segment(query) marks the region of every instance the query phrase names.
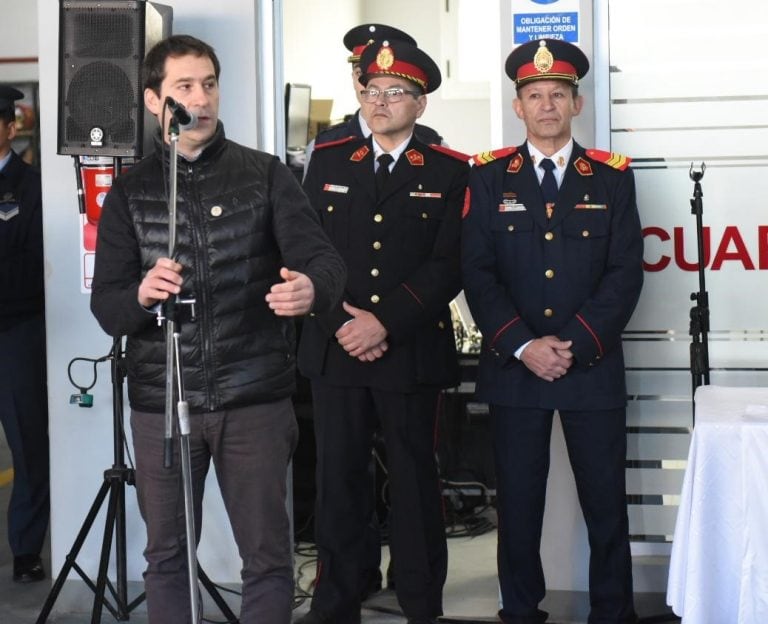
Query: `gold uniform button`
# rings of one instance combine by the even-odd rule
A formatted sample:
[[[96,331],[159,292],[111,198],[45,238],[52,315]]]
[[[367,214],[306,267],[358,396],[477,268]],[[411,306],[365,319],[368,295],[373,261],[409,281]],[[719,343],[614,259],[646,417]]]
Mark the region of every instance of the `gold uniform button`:
[[[422,219],[426,219],[428,218],[428,214],[424,212],[420,214]]]
[[[582,237],[587,238],[590,236],[590,232],[587,230],[583,230],[582,233]]]
[[[507,228],[507,230],[511,232],[514,231],[515,227],[514,225],[508,225]]]
[[[373,244],[373,249],[378,250],[380,250],[382,247],[382,243],[378,241],[375,241]]]
[[[551,269],[547,269],[545,272],[545,274],[546,278],[550,279],[554,277],[554,271]]]
[[[375,294],[370,297],[370,301],[375,304],[379,302],[380,301],[380,297],[377,295]]]
[[[438,322],[438,326],[441,330],[445,328],[445,324],[442,320]]]
[[[375,268],[373,268],[370,272],[371,276],[376,277],[378,277],[380,273],[379,269]]]
[[[329,205],[328,207],[327,205],[327,212],[331,213],[332,212],[334,211],[334,207],[333,205]]]
[[[381,223],[383,220],[383,216],[380,214],[376,214],[374,217],[374,221],[377,223]]]
[[[552,232],[546,232],[544,236],[545,238],[545,240],[549,241],[553,240],[554,236],[554,233]]]
[[[213,217],[220,217],[223,212],[222,206],[216,205],[211,208],[210,212]]]
[[[548,308],[547,307],[544,311],[544,316],[548,318],[552,317],[554,313],[552,309]]]

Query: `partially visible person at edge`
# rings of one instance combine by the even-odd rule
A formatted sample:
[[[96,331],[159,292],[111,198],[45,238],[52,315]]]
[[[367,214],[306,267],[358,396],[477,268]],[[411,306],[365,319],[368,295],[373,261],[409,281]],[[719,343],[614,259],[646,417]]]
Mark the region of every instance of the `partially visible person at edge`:
[[[364,114],[373,132],[368,138],[349,138],[317,147],[303,185],[328,234],[350,268],[343,299],[330,313],[312,315],[304,321],[299,350],[300,371],[311,380],[317,457],[315,523],[315,540],[318,550],[318,573],[311,608],[299,621],[303,624],[359,624],[361,616],[360,581],[365,571],[366,528],[371,516],[371,483],[369,467],[374,431],[382,427],[390,496],[389,547],[393,557],[397,599],[409,624],[433,624],[442,612],[442,592],[447,570],[447,546],[435,452],[435,431],[442,389],[458,385],[459,372],[449,304],[460,291],[459,235],[468,173],[467,157],[437,145],[426,145],[415,135],[414,125],[427,106],[427,96],[441,84],[440,70],[428,55],[411,44],[395,40],[368,45],[361,57]]]
[[[355,26],[344,35],[343,42],[350,54],[346,60],[352,65],[351,82],[358,104],[362,104],[360,92],[363,88],[360,79],[362,72],[359,60],[364,49],[374,41],[401,41],[417,46],[415,39],[403,31],[394,27],[382,24],[371,23]],[[304,171],[305,175],[315,146],[349,137],[367,138],[372,133],[364,114],[364,107],[360,106],[356,112],[345,116],[344,120],[319,132],[305,149]],[[436,131],[428,126],[417,123],[413,132],[424,144],[443,144],[443,137]]]
[[[187,624],[192,620],[188,587],[183,493],[177,442],[172,470],[163,467],[166,353],[165,327],[159,327],[154,309],[174,295],[196,298],[196,320],[190,323],[188,310],[180,309],[183,379],[190,411],[195,526],[199,540],[204,482],[212,458],[242,564],[242,600],[240,622],[285,624],[290,621],[294,586],[289,518],[286,509],[286,472],[298,435],[291,399],[295,387],[294,316],[331,311],[342,291],[346,270],[294,177],[274,156],[227,141],[218,117],[220,64],[211,46],[188,35],[174,35],[153,46],[144,62],[144,103],[160,123],[154,152],[117,179],[106,199],[99,225],[91,309],[105,331],[112,336],[126,336],[126,358],[139,506],[147,528],[145,587],[149,621],[153,624]],[[168,207],[162,161],[168,170],[168,96],[197,116],[197,126],[181,132],[178,142],[178,228],[175,257],[168,258]]]
[[[23,98],[23,93],[9,86],[0,86],[0,417],[13,462],[13,484],[8,511],[8,539],[13,557],[13,580],[22,584],[45,579],[41,556],[49,521],[49,454],[45,335],[44,274],[41,187],[40,174],[11,149],[16,133],[15,101]]]
[[[621,335],[637,303],[643,282],[641,229],[636,202],[634,177],[627,158],[582,147],[572,139],[571,121],[583,108],[577,84],[590,68],[587,58],[575,45],[555,40],[540,40],[520,45],[506,59],[506,71],[518,90],[512,106],[526,127],[527,141],[521,145],[476,156],[470,179],[470,201],[462,229],[463,284],[471,312],[483,336],[476,397],[489,404],[496,467],[499,528],[498,567],[502,598],[501,619],[505,624],[545,623],[548,614],[537,607],[546,594],[540,550],[553,412],[559,413],[589,538],[590,624],[627,624],[635,621],[625,484],[626,427],[626,390]]]

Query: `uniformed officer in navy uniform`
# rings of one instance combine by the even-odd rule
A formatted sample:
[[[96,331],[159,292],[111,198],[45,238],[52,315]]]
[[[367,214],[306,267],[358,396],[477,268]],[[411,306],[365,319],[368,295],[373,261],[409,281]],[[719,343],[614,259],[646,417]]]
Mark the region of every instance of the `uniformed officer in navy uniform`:
[[[635,621],[625,487],[625,374],[621,335],[635,308],[643,282],[641,229],[636,203],[634,178],[626,157],[581,147],[571,136],[571,121],[583,107],[577,84],[590,68],[587,58],[575,45],[557,40],[539,40],[520,45],[507,57],[506,72],[516,85],[515,113],[526,124],[527,140],[524,144],[476,156],[470,180],[470,199],[462,228],[462,264],[465,293],[473,316],[483,336],[477,383],[477,399],[489,403],[495,452],[499,530],[498,564],[503,606],[498,616],[507,624],[532,624],[546,621],[547,614],[537,608],[546,591],[539,551],[544,507],[553,411],[559,412],[590,541],[590,624],[624,624]]]
[[[351,79],[353,88],[358,102],[362,104],[360,93],[363,87],[359,80],[362,73],[360,62],[362,51],[373,41],[401,41],[416,46],[417,44],[413,37],[401,30],[388,25],[373,23],[365,23],[352,28],[344,35],[343,42],[350,54],[346,60],[352,65]],[[361,115],[361,107],[356,112],[345,117],[344,121],[323,130],[311,141],[306,150],[305,171],[311,158],[315,145],[336,141],[350,136],[362,138],[366,138],[371,135],[371,130],[366,121]],[[443,138],[438,132],[428,126],[416,123],[414,134],[425,144],[443,144]]]
[[[424,144],[414,133],[415,122],[425,109],[427,97],[441,82],[440,70],[428,55],[409,43],[382,41],[365,48],[361,58],[364,114],[373,132],[369,138],[349,138],[317,147],[303,185],[329,236],[346,261],[349,274],[343,299],[332,313],[306,318],[299,349],[299,367],[312,383],[317,459],[317,490],[315,536],[319,554],[318,573],[311,610],[300,622],[346,624],[360,622],[359,582],[365,527],[370,516],[370,474],[367,469],[374,430],[381,424],[386,450],[391,505],[389,544],[393,556],[398,602],[411,624],[432,623],[442,612],[442,591],[447,571],[447,550],[435,453],[435,428],[442,389],[458,385],[459,372],[449,304],[460,290],[459,238],[468,172],[467,157],[440,146]]]
[[[13,580],[17,582],[41,581],[45,576],[40,556],[47,530],[49,517],[49,459],[45,340],[42,215],[40,174],[10,148],[16,133],[15,101],[24,97],[22,92],[7,86],[0,86],[0,417],[13,458],[14,478],[8,513],[8,538],[14,558]]]

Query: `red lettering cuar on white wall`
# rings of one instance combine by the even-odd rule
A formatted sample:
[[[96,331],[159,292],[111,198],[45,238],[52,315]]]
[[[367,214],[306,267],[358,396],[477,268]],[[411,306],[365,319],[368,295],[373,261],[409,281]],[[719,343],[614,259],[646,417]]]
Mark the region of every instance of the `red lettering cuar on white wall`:
[[[703,248],[703,264],[711,270],[720,270],[726,262],[739,262],[745,270],[768,270],[768,225],[760,225],[757,229],[756,245],[757,263],[753,260],[755,251],[751,253],[738,226],[732,225],[724,228],[721,236],[717,243],[717,248],[713,257],[711,253],[713,236],[711,227],[706,226],[702,228]],[[673,228],[671,234],[667,229],[656,226],[643,227],[643,239],[655,238],[661,243],[662,251],[656,258],[644,258],[644,270],[648,272],[659,272],[670,266],[673,261],[678,268],[685,271],[698,271],[696,240],[685,241],[685,228],[679,226]],[[662,252],[670,246],[671,255]]]

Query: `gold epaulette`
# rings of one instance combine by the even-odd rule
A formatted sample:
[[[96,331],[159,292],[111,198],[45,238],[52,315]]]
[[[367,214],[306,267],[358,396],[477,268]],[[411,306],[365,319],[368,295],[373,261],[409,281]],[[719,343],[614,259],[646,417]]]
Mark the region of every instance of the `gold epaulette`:
[[[502,158],[509,156],[517,151],[517,147],[512,146],[490,151],[481,152],[472,156],[470,161],[473,166],[481,166]]]
[[[626,170],[631,162],[631,158],[617,153],[594,149],[587,149],[586,152],[587,156],[593,160],[607,165],[615,169],[622,171]]]
[[[316,144],[314,148],[316,150],[344,144],[359,138],[355,136],[351,135],[340,139],[332,141]]]
[[[463,162],[469,162],[471,156],[467,154],[449,148],[438,144],[429,144],[429,147],[434,150],[452,157],[457,159]]]

